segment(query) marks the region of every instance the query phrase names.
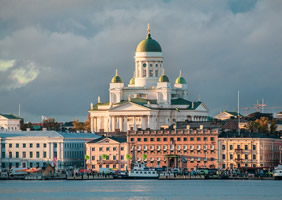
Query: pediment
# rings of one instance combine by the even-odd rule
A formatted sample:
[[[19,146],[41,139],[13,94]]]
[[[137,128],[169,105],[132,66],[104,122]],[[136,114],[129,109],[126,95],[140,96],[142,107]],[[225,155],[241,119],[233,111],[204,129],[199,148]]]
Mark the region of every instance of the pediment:
[[[105,138],[96,143],[99,144],[103,144],[107,143],[112,144],[118,144],[118,142],[112,139],[108,138]]]
[[[147,111],[152,110],[148,108],[137,104],[131,102],[127,102],[127,103],[122,104],[114,107],[109,110],[112,111]]]
[[[208,112],[208,109],[206,105],[202,103],[194,110],[199,111],[203,111]]]

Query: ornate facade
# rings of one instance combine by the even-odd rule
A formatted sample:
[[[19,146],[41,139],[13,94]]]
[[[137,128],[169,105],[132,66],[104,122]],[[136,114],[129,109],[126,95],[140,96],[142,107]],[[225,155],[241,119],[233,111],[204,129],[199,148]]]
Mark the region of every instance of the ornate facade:
[[[100,97],[98,97],[98,102],[94,106],[91,102],[91,107],[89,111],[90,115],[92,132],[113,132],[118,131],[125,132],[129,130],[145,129],[149,128],[155,130],[169,126],[175,122],[188,120],[193,121],[206,121],[208,116],[208,109],[206,105],[199,101],[193,102],[186,99],[188,95],[188,89],[186,81],[182,76],[181,72],[172,86],[168,77],[165,73],[164,67],[162,50],[160,44],[155,40],[151,38],[150,29],[148,26],[148,33],[146,39],[140,42],[136,48],[135,59],[135,63],[134,76],[126,87],[117,71],[110,84],[109,93],[109,101],[104,103],[100,102]]]

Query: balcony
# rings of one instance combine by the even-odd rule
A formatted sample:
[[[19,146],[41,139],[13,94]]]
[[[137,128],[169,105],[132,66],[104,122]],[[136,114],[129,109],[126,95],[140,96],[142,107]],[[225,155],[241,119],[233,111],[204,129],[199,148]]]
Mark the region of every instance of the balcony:
[[[97,160],[97,164],[118,164],[118,161],[116,160]]]
[[[235,162],[242,162],[244,160],[240,158],[235,158]]]
[[[244,150],[240,148],[236,148],[235,151],[237,153],[242,153],[243,151]]]

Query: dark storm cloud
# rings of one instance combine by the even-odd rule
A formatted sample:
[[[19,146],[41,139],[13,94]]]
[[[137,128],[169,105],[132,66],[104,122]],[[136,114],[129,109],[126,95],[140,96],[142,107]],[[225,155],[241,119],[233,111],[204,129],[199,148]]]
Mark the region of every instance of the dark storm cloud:
[[[182,71],[189,85],[189,99],[196,100],[200,96],[202,101],[208,104],[211,116],[224,109],[232,110],[236,105],[237,90],[240,89],[242,106],[252,106],[258,98],[264,98],[267,104],[271,106],[281,106],[282,88],[281,74],[282,54],[282,25],[280,21],[282,17],[282,3],[278,1],[186,1],[48,1],[1,1],[0,12],[0,61],[2,61],[2,72],[0,63],[0,113],[17,113],[18,103],[22,105],[24,116],[27,120],[39,121],[42,114],[48,117],[55,117],[59,120],[71,120],[78,117],[84,120],[91,101],[95,103],[99,95],[103,101],[108,101],[108,86],[116,68],[126,85],[133,74],[134,66],[134,53],[138,42],[145,38],[147,22],[151,24],[152,37],[161,44],[165,58],[165,66],[166,72],[172,83],[178,75],[178,69]],[[8,61],[15,61],[15,66],[6,68]]]

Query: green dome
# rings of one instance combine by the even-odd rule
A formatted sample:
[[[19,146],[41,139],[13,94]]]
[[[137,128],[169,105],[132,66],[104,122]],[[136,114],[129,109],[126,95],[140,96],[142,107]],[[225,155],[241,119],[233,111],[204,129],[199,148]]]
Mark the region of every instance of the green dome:
[[[135,77],[132,77],[130,81],[129,80],[129,85],[135,85]]]
[[[169,78],[164,74],[162,75],[161,75],[158,81],[159,82],[169,82]]]
[[[116,69],[116,73],[114,77],[112,78],[111,83],[122,83],[122,80],[118,74],[118,72]]]
[[[146,39],[141,41],[138,45],[136,49],[136,52],[162,52],[161,46],[160,45],[157,41],[152,39],[151,36],[151,34],[148,34]]]
[[[186,80],[182,77],[178,77],[175,82],[175,84],[186,84]]]

